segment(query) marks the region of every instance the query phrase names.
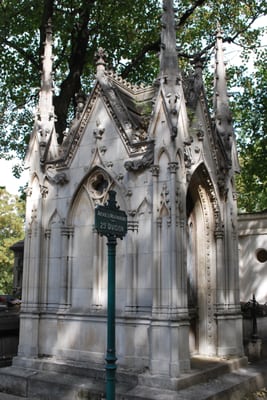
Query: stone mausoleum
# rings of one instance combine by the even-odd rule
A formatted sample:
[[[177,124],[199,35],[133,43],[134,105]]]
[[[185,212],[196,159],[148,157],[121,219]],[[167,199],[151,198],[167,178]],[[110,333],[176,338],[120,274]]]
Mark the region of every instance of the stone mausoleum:
[[[196,62],[193,73],[185,78],[180,69],[176,49],[176,36],[172,0],[164,1],[159,71],[153,86],[135,86],[106,69],[104,49],[100,49],[97,55],[95,84],[89,96],[77,95],[77,113],[62,143],[58,145],[54,122],[52,70],[52,32],[48,25],[44,54],[42,80],[38,109],[26,160],[29,168],[29,184],[27,200],[23,287],[18,356],[12,361],[15,366],[37,367],[38,360],[65,363],[78,363],[83,367],[104,365],[106,345],[107,297],[107,253],[106,238],[98,235],[94,228],[95,207],[106,203],[109,189],[115,190],[117,203],[128,215],[128,232],[125,238],[117,243],[116,278],[116,350],[118,367],[126,371],[148,371],[151,376],[161,375],[165,379],[176,378],[189,369],[192,355],[227,357],[240,357],[243,353],[239,287],[237,218],[235,176],[238,166],[231,114],[228,101],[221,31],[217,32],[215,53],[214,91],[213,114],[209,110],[203,85],[201,61]]]

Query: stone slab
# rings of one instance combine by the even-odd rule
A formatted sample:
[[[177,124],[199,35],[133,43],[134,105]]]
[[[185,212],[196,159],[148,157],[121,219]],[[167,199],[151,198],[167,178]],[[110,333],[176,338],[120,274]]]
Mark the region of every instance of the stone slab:
[[[5,393],[0,393],[0,400],[21,400],[22,398],[17,396]],[[30,398],[25,398],[23,399],[27,400]]]
[[[116,400],[240,400],[248,393],[255,391],[267,385],[267,360],[262,361],[248,366],[240,366],[237,362],[229,363],[228,371],[220,369],[219,367],[217,377],[215,373],[215,364],[204,360],[198,359],[194,367],[203,368],[198,372],[202,376],[202,380],[196,379],[197,371],[192,371],[190,385],[190,377],[188,375],[187,386],[182,389],[171,390],[166,387],[162,388],[151,385],[137,384],[128,385],[129,383],[118,382],[116,386]],[[48,371],[33,371],[11,367],[0,370],[0,381],[3,389],[3,382],[8,382],[8,386],[5,391],[14,395],[10,398],[5,394],[0,393],[0,400],[17,400],[21,398],[33,400],[81,400],[85,399],[100,400],[104,400],[105,385],[104,381],[87,377],[68,374]],[[18,382],[27,384],[27,390],[20,394],[20,398],[16,392]],[[11,382],[13,380],[13,393]],[[226,365],[224,361],[221,365]]]

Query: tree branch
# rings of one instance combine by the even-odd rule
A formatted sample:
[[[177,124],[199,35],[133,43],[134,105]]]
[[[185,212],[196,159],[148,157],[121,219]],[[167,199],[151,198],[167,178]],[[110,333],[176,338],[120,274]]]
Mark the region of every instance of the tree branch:
[[[134,69],[136,65],[138,65],[148,52],[159,52],[160,48],[160,39],[152,43],[144,45],[142,49],[140,51],[126,67],[122,73],[122,78],[126,78],[130,72]],[[192,15],[196,8],[202,6],[205,2],[207,0],[199,0],[195,2],[195,4],[184,13],[179,20],[179,23],[177,24],[177,28],[179,28],[183,26],[186,22],[188,18]],[[194,56],[185,56],[188,58],[194,58]]]
[[[194,5],[185,12],[179,19],[179,21],[177,27],[181,27],[184,26],[189,17],[194,13],[195,9],[203,5],[206,1],[207,0],[197,0]]]
[[[69,106],[75,95],[81,89],[81,83],[80,79],[85,63],[87,51],[89,35],[88,25],[90,14],[90,6],[92,6],[96,0],[83,0],[83,6],[79,11],[80,17],[79,21],[75,25],[71,34],[71,54],[69,60],[69,72],[67,77],[62,83],[60,87],[60,94],[54,98],[55,114],[57,115],[56,130],[59,136],[59,142],[61,142],[63,137],[63,133],[67,125],[67,118]]]
[[[138,65],[148,52],[159,52],[160,48],[160,39],[152,43],[145,45],[132,61],[127,65],[121,75],[124,79],[127,77],[130,72],[134,69],[136,65]]]
[[[39,63],[37,62],[32,54],[26,51],[17,44],[14,42],[5,38],[2,38],[2,42],[9,47],[12,48],[17,51],[17,53],[21,55],[26,61],[31,62],[34,67],[39,71]]]
[[[224,40],[225,42],[234,43],[235,39],[240,35],[248,30],[252,25],[259,17],[259,15],[255,16],[254,16],[248,24],[247,26],[240,30],[236,32],[234,36],[230,37],[226,37]]]
[[[140,51],[126,67],[122,73],[122,77],[126,78],[133,69],[140,63],[147,53],[152,52],[158,52],[160,48],[160,40],[159,40],[149,44],[144,45]],[[198,8],[205,4],[206,0],[197,0],[193,6],[184,12],[184,13],[180,18],[178,23],[175,27],[179,28],[183,27],[188,19],[194,12]],[[190,54],[182,52],[178,52],[178,57],[185,58],[191,60],[196,60],[202,58],[209,50],[213,48],[215,44],[215,40],[214,40],[200,51],[196,53]],[[251,20],[248,25],[241,30],[236,32],[233,37],[227,37],[222,40],[225,42],[234,43],[236,38],[246,31],[255,21],[260,15],[255,15]]]

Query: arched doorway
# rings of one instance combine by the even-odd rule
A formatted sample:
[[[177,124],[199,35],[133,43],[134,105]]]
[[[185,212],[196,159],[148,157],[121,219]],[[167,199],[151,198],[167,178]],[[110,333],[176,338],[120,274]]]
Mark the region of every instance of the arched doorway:
[[[204,165],[201,165],[192,176],[187,193],[187,283],[188,303],[190,319],[190,348],[191,354],[200,354],[210,356],[216,354],[216,329],[214,315],[214,309],[216,301],[216,251],[214,233],[215,226],[214,209],[214,192],[210,177]]]

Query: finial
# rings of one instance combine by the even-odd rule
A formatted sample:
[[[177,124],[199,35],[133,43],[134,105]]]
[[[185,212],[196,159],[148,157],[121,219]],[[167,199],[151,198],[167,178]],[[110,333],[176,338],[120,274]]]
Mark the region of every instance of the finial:
[[[191,109],[195,110],[198,102],[201,91],[203,87],[203,73],[202,75],[203,65],[204,59],[203,58],[198,56],[199,57],[195,57],[191,62],[192,67],[193,65],[193,70],[189,76],[187,78],[187,82],[185,90],[186,92],[186,100],[187,104]]]
[[[155,82],[159,89],[159,92],[165,104],[165,108],[167,113],[168,123],[171,139],[174,140],[178,133],[178,121],[180,105],[182,94],[181,75],[178,66],[178,60],[176,48],[176,33],[175,12],[172,0],[163,0],[162,7],[163,8],[162,21],[160,59],[160,72],[157,81]]]
[[[217,21],[216,37],[218,39],[223,39],[223,31],[221,25],[219,21]]]
[[[162,6],[163,10],[162,21],[161,41],[160,62],[160,71],[161,75],[177,75],[178,68],[178,64],[176,46],[176,33],[175,12],[172,0],[163,0],[163,4]]]
[[[52,49],[53,45],[52,34],[52,26],[51,19],[49,19],[46,28],[46,36],[44,46],[44,54],[43,54],[41,87],[39,95],[39,99],[38,110],[36,114],[37,124],[37,131],[39,143],[40,155],[40,161],[42,165],[49,159],[55,158],[57,155],[57,151],[58,147],[55,128],[55,118],[53,102],[53,58]]]
[[[228,158],[230,162],[233,136],[232,114],[231,114],[227,89],[227,82],[223,46],[223,32],[220,25],[218,23],[216,34],[215,59],[214,94],[214,104],[215,120],[216,128],[217,132],[223,141]]]
[[[79,119],[81,115],[85,105],[86,100],[86,96],[84,92],[80,90],[79,92],[75,94],[76,110],[76,118]]]
[[[49,34],[52,35],[52,21],[50,17],[47,22],[46,29],[46,38]]]
[[[52,24],[51,19],[49,19],[46,26],[46,35],[44,45],[44,53],[42,57],[43,60],[42,65],[42,89],[48,90],[52,90],[53,89],[52,76],[52,64],[53,60],[52,51],[53,42],[52,37]]]
[[[106,61],[105,61],[107,57],[107,53],[105,51],[101,46],[95,54],[95,58],[97,69],[97,76],[99,73],[103,73],[105,70]]]

